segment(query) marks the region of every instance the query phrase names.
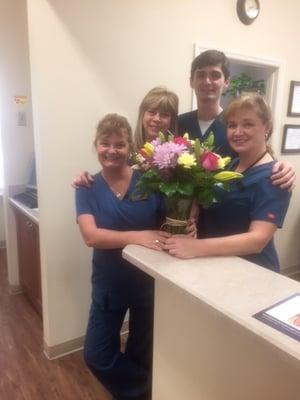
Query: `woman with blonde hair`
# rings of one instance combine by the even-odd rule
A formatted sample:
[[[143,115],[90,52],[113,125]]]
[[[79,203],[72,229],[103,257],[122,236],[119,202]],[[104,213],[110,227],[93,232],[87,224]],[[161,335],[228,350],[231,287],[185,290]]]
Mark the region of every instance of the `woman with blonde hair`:
[[[136,148],[138,149],[142,148],[145,142],[155,139],[160,131],[164,133],[170,131],[175,134],[177,133],[178,98],[178,96],[173,92],[164,87],[155,87],[148,92],[140,104],[138,118],[134,135],[134,140]]]
[[[140,104],[136,128],[134,133],[133,146],[136,150],[142,148],[146,141],[151,141],[157,138],[160,131],[164,133],[170,131],[176,135],[177,127],[178,103],[179,103],[178,96],[173,92],[167,89],[166,87],[159,86],[150,90],[145,96]],[[93,184],[93,178],[87,171],[83,171],[73,180],[72,185],[75,189],[82,185],[89,187],[92,182]]]
[[[82,186],[76,190],[76,201],[77,221],[83,238],[86,245],[93,248],[92,275],[92,301],[84,348],[85,361],[92,372],[112,394],[115,399],[149,400],[151,395],[151,378],[154,289],[154,280],[122,258],[122,249],[128,244],[138,244],[156,250],[161,250],[161,245],[169,234],[158,230],[165,215],[165,206],[162,198],[157,195],[138,197],[136,186],[141,173],[128,165],[132,136],[131,128],[126,118],[116,114],[108,114],[99,122],[94,143],[101,169],[93,176],[94,182],[90,187]],[[120,331],[127,310],[129,310],[129,332],[125,352],[120,352]]]
[[[227,135],[229,143],[238,156],[232,163],[231,169],[244,175],[242,180],[231,184],[231,190],[228,192],[220,189],[219,193],[221,201],[212,205],[204,214],[204,225],[205,239],[185,239],[181,237],[172,237],[166,240],[165,250],[176,257],[189,258],[200,256],[240,256],[263,267],[279,272],[280,266],[273,239],[276,230],[282,226],[289,204],[291,194],[287,191],[273,185],[270,179],[273,166],[275,162],[268,149],[267,142],[272,132],[272,121],[270,109],[263,98],[256,94],[245,94],[231,102],[224,113],[224,120],[227,126]]]

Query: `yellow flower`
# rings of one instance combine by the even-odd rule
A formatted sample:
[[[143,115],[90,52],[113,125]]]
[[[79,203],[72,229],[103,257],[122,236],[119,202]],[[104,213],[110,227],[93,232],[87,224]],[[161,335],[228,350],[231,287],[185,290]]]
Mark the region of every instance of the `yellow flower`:
[[[185,168],[189,169],[193,166],[196,166],[196,159],[194,155],[188,153],[184,153],[180,155],[177,161],[178,164],[183,166]]]
[[[218,161],[218,165],[220,169],[222,169],[227,165],[230,163],[231,159],[231,157],[223,157],[225,158],[220,157],[220,159]]]
[[[147,142],[146,142],[143,148],[146,154],[150,157],[152,157],[154,154],[154,147],[151,143]]]
[[[244,176],[243,175],[237,172],[231,171],[223,171],[214,175],[214,179],[222,182],[227,181],[233,180],[234,179],[240,179]]]

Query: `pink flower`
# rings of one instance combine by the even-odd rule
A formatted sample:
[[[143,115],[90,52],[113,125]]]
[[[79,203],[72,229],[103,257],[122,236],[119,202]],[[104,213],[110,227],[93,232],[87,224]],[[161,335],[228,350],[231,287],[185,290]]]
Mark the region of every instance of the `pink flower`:
[[[184,137],[178,136],[179,137],[175,137],[173,142],[177,144],[183,145],[187,147],[188,149],[191,145],[190,139],[189,141],[188,139]]]
[[[179,157],[186,148],[184,145],[170,142],[166,142],[157,146],[155,149],[155,151],[153,159],[153,164],[157,166],[159,168],[157,169],[173,168],[176,166],[178,157]]]
[[[219,164],[222,162],[222,158],[217,154],[209,151],[206,151],[202,156],[201,163],[203,167],[204,168],[209,171],[212,171],[220,169],[221,165]]]

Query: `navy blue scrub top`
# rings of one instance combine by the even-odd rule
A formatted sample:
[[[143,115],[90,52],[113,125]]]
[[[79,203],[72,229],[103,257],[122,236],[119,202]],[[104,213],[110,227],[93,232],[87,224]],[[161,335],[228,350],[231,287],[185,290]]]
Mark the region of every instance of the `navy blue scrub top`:
[[[276,186],[272,185],[270,178],[274,161],[251,168],[244,176],[241,181],[237,181],[232,184],[229,192],[219,189],[220,202],[214,204],[204,212],[203,219],[205,237],[215,237],[232,235],[247,232],[251,222],[256,220],[267,221],[276,224],[278,228],[281,228],[289,205],[290,198],[290,194],[287,190],[283,190]],[[246,256],[242,256],[247,260],[275,271],[279,271],[280,267],[278,257],[275,248],[273,238],[263,250],[260,254],[253,254]],[[236,160],[232,167],[236,166]]]
[[[209,127],[206,132],[201,132],[198,117],[198,109],[193,111],[189,112],[179,115],[178,120],[178,134],[182,135],[187,132],[189,135],[190,139],[194,139],[199,138],[200,142],[202,142],[206,140],[211,132],[214,134],[214,151],[224,157],[225,156],[237,157],[237,155],[229,145],[227,137],[227,128],[223,120],[223,113],[221,113],[217,116]]]
[[[110,188],[100,173],[94,175],[95,183],[89,188],[81,187],[76,190],[76,204],[77,216],[84,214],[94,215],[97,227],[107,229],[122,231],[137,230],[158,229],[165,214],[165,207],[163,198],[157,195],[152,195],[147,198],[137,197],[136,184],[140,176],[140,171],[133,171],[132,180],[128,191],[123,199],[119,199]],[[111,308],[128,307],[133,305],[147,306],[153,297],[153,279],[122,258],[122,249],[105,250],[101,249],[93,249],[92,299],[104,308]]]

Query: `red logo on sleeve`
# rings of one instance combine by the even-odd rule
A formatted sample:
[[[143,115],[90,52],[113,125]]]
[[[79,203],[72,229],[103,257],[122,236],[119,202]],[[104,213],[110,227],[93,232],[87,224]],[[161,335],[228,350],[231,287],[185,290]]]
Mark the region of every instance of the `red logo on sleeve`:
[[[267,218],[271,220],[274,220],[276,217],[274,213],[269,212],[267,215]]]

